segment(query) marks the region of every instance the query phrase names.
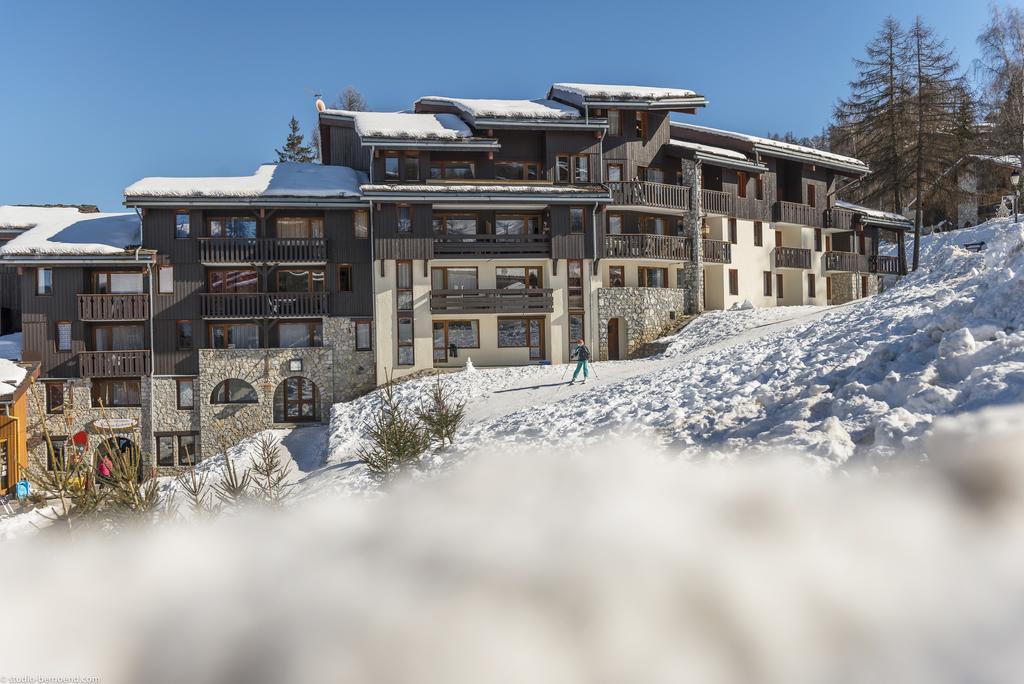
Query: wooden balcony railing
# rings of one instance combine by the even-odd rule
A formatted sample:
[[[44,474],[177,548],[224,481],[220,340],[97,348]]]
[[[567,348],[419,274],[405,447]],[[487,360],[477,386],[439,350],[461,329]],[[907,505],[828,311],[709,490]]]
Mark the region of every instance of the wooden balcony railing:
[[[727,264],[731,263],[731,243],[724,241],[704,239],[702,247],[703,251],[703,261],[706,263],[714,263]]]
[[[553,290],[545,288],[525,288],[521,289],[494,289],[432,290],[430,297],[431,312],[438,313],[551,313],[553,309]]]
[[[793,202],[778,201],[774,204],[772,220],[776,222],[789,223],[804,226],[820,228],[824,227],[824,212],[812,206]]]
[[[132,321],[149,319],[149,297],[145,294],[79,294],[77,298],[78,304],[78,316],[80,321]]]
[[[235,293],[231,294],[200,294],[202,316],[206,318],[234,319],[255,318],[313,318],[329,315],[328,295],[324,293]]]
[[[734,216],[736,211],[735,202],[736,196],[730,193],[706,189],[701,191],[702,210],[705,215],[713,215]]]
[[[200,258],[201,263],[236,264],[265,263],[318,263],[327,261],[327,241],[323,239],[275,238],[199,238]]]
[[[886,275],[901,275],[900,264],[899,258],[895,256],[878,255],[876,256],[868,256],[868,272]]]
[[[434,256],[440,258],[532,257],[551,258],[551,241],[549,235],[435,235],[433,248]]]
[[[864,270],[864,262],[862,256],[855,253],[836,251],[829,251],[824,253],[824,268],[825,272],[840,272],[857,273]]]
[[[690,187],[643,181],[612,181],[606,183],[611,192],[613,205],[641,206],[683,210],[689,210],[691,205],[690,200]]]
[[[82,352],[78,354],[80,376],[84,378],[103,377],[137,377],[150,374],[150,352],[146,350],[131,350],[129,351],[110,351]]]
[[[605,256],[612,258],[637,258],[660,259],[679,261],[692,259],[692,249],[688,240],[683,237],[646,234],[617,234],[605,236]]]
[[[735,213],[735,217],[743,219],[758,221],[770,221],[771,218],[769,205],[766,200],[753,198],[749,197],[745,198],[737,196],[734,199]]]
[[[784,268],[807,269],[811,269],[811,250],[802,248],[782,247],[774,247],[773,253],[774,255],[774,263],[776,268]]]
[[[855,215],[852,211],[840,208],[832,208],[825,213],[825,227],[842,230],[852,230]]]

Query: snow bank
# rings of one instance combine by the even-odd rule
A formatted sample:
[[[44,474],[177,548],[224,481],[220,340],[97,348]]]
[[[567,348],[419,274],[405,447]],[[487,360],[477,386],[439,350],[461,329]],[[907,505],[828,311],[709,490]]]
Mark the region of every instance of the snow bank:
[[[734,342],[743,334],[756,329],[785,321],[798,321],[804,317],[824,311],[827,307],[811,306],[791,306],[793,307],[739,308],[727,311],[713,311],[705,313],[693,321],[679,332],[659,341],[670,344],[663,354],[665,358],[674,358],[723,343]]]
[[[10,335],[0,336],[0,359],[7,359],[17,361],[21,359],[22,337],[22,333],[14,333]]]
[[[238,177],[181,177],[177,178],[159,177],[144,178],[124,190],[127,200],[162,197],[177,198],[266,198],[283,197],[347,198],[360,197],[359,186],[368,180],[366,174],[348,167],[340,166],[288,162],[261,165],[253,175]]]
[[[577,119],[581,118],[581,114],[576,108],[553,100],[545,99],[528,100],[524,99],[483,99],[455,98],[439,96],[426,96],[419,99],[416,104],[454,106],[475,120],[480,118],[524,120]]]
[[[388,138],[422,140],[458,140],[472,137],[472,131],[457,115],[444,113],[436,114],[367,112],[358,112],[354,114],[355,129],[360,136],[366,138]]]
[[[0,209],[0,225],[25,228],[25,232],[0,247],[0,255],[102,255],[122,253],[126,247],[141,244],[141,223],[136,213],[83,213],[73,207],[39,207],[2,205]]]
[[[586,99],[630,100],[653,101],[691,98],[697,95],[694,91],[686,89],[629,85],[619,85],[572,83],[556,83],[551,86],[552,92],[556,94],[571,94]]]
[[[528,450],[485,453],[456,472],[415,486],[400,485],[382,497],[326,497],[294,509],[244,514],[206,524],[152,528],[101,538],[79,535],[72,546],[56,532],[6,548],[18,561],[0,565],[8,612],[20,618],[0,621],[6,672],[93,675],[106,683],[375,681],[461,684],[495,672],[497,681],[571,684],[587,682],[897,682],[907,684],[1014,681],[1024,667],[1024,573],[1024,473],[1015,447],[1024,437],[1019,417],[992,420],[1003,429],[979,446],[969,433],[943,432],[941,447],[951,446],[969,470],[943,463],[881,478],[823,476],[805,464],[767,458],[733,467],[687,464],[640,443],[613,441],[584,454]],[[83,578],[116,578],[116,601],[108,591],[83,590]]]

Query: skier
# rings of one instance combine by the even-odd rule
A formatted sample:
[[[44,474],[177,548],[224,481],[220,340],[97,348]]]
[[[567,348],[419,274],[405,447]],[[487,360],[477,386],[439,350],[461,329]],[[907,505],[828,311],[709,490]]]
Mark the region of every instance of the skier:
[[[584,377],[582,383],[585,384],[589,376],[589,361],[591,353],[585,344],[583,338],[577,340],[577,347],[570,357],[570,359],[578,359],[576,368],[573,375],[570,385],[574,384],[582,369]]]

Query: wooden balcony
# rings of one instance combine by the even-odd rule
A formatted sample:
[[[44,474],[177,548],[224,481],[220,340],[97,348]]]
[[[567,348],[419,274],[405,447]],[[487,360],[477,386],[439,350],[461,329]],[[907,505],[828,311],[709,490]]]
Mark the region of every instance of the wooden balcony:
[[[228,319],[267,318],[314,318],[328,315],[329,311],[327,293],[245,293],[223,294],[201,294],[201,310],[203,318]]]
[[[150,352],[146,350],[132,350],[128,351],[110,351],[82,352],[78,353],[79,367],[79,373],[82,378],[105,377],[138,377],[150,374]]]
[[[854,212],[840,208],[833,208],[825,212],[825,227],[838,230],[852,230],[855,216]]]
[[[736,196],[730,193],[706,189],[701,191],[702,212],[706,215],[734,216],[736,212]]]
[[[430,297],[431,313],[465,314],[476,313],[510,314],[527,313],[551,313],[553,309],[553,290],[545,288],[525,288],[521,289],[494,289],[432,290]]]
[[[727,264],[731,263],[731,244],[727,241],[723,241],[707,239],[703,239],[702,243],[703,255],[703,261],[706,263]]]
[[[149,318],[149,296],[145,294],[79,294],[77,298],[78,304],[78,319],[85,322],[124,321],[132,321],[145,320]]]
[[[689,187],[669,184],[643,181],[613,181],[605,183],[611,191],[612,205],[629,206],[638,206],[686,211],[690,209],[691,204]]]
[[[867,257],[868,272],[873,273],[887,275],[901,275],[900,260],[895,256],[878,255]]]
[[[812,206],[793,202],[777,201],[773,207],[772,220],[779,223],[785,223],[817,228],[824,228],[824,212]]]
[[[734,215],[737,218],[758,221],[770,221],[771,217],[770,206],[766,200],[747,197],[745,198],[737,196],[734,199],[735,212]]]
[[[549,235],[436,235],[434,239],[433,252],[435,258],[483,258],[502,257],[525,258],[551,258],[551,240]]]
[[[857,273],[863,271],[865,266],[863,257],[855,253],[836,251],[829,251],[824,253],[824,271],[827,273],[831,272],[848,273]]]
[[[782,247],[775,247],[773,251],[775,268],[811,269],[811,250],[802,248]]]
[[[200,263],[209,264],[299,263],[322,263],[327,261],[327,241],[323,239],[271,238],[199,238]]]
[[[678,261],[688,260],[692,259],[692,250],[689,240],[685,237],[648,234],[617,234],[605,236],[605,256],[611,258],[626,258],[659,259]]]

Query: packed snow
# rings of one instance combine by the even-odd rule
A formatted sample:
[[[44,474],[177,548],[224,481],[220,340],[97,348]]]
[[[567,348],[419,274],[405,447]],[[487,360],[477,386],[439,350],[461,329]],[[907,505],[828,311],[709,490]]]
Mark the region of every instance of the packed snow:
[[[695,92],[687,89],[630,85],[589,84],[581,83],[556,83],[551,86],[551,94],[564,96],[571,95],[582,101],[589,100],[621,100],[654,101],[685,99],[697,97]]]
[[[27,373],[26,369],[7,359],[0,358],[0,399],[4,399],[8,395],[12,394],[26,377]]]
[[[158,177],[144,178],[125,189],[125,197],[129,200],[152,198],[242,198],[247,199],[297,197],[324,198],[356,198],[360,196],[359,186],[368,180],[366,173],[347,167],[341,166],[286,162],[261,165],[253,175],[236,177]]]
[[[0,225],[19,226],[27,230],[3,245],[0,249],[0,256],[55,256],[78,255],[107,255],[123,253],[126,247],[141,245],[141,223],[136,213],[84,213],[73,207],[42,207],[1,205],[0,210]]]
[[[419,99],[416,104],[454,106],[473,119],[504,119],[523,120],[580,119],[582,114],[576,108],[553,100],[545,99],[528,100],[524,99],[485,99],[455,98],[439,96],[426,96]]]
[[[668,143],[672,146],[681,148],[690,151],[734,160],[750,162],[749,158],[744,154],[740,152],[724,148],[706,145],[688,141],[678,140],[672,140]]]
[[[836,199],[835,206],[839,208],[850,210],[868,217],[895,223],[901,223],[909,227],[913,227],[913,221],[900,214],[871,208]]]
[[[22,347],[22,333],[13,333],[8,335],[0,336],[0,359],[7,359],[17,361],[21,359]]]
[[[460,140],[472,137],[472,132],[466,123],[454,114],[441,113],[437,114],[369,112],[356,112],[354,116],[355,128],[360,137],[420,140]]]

